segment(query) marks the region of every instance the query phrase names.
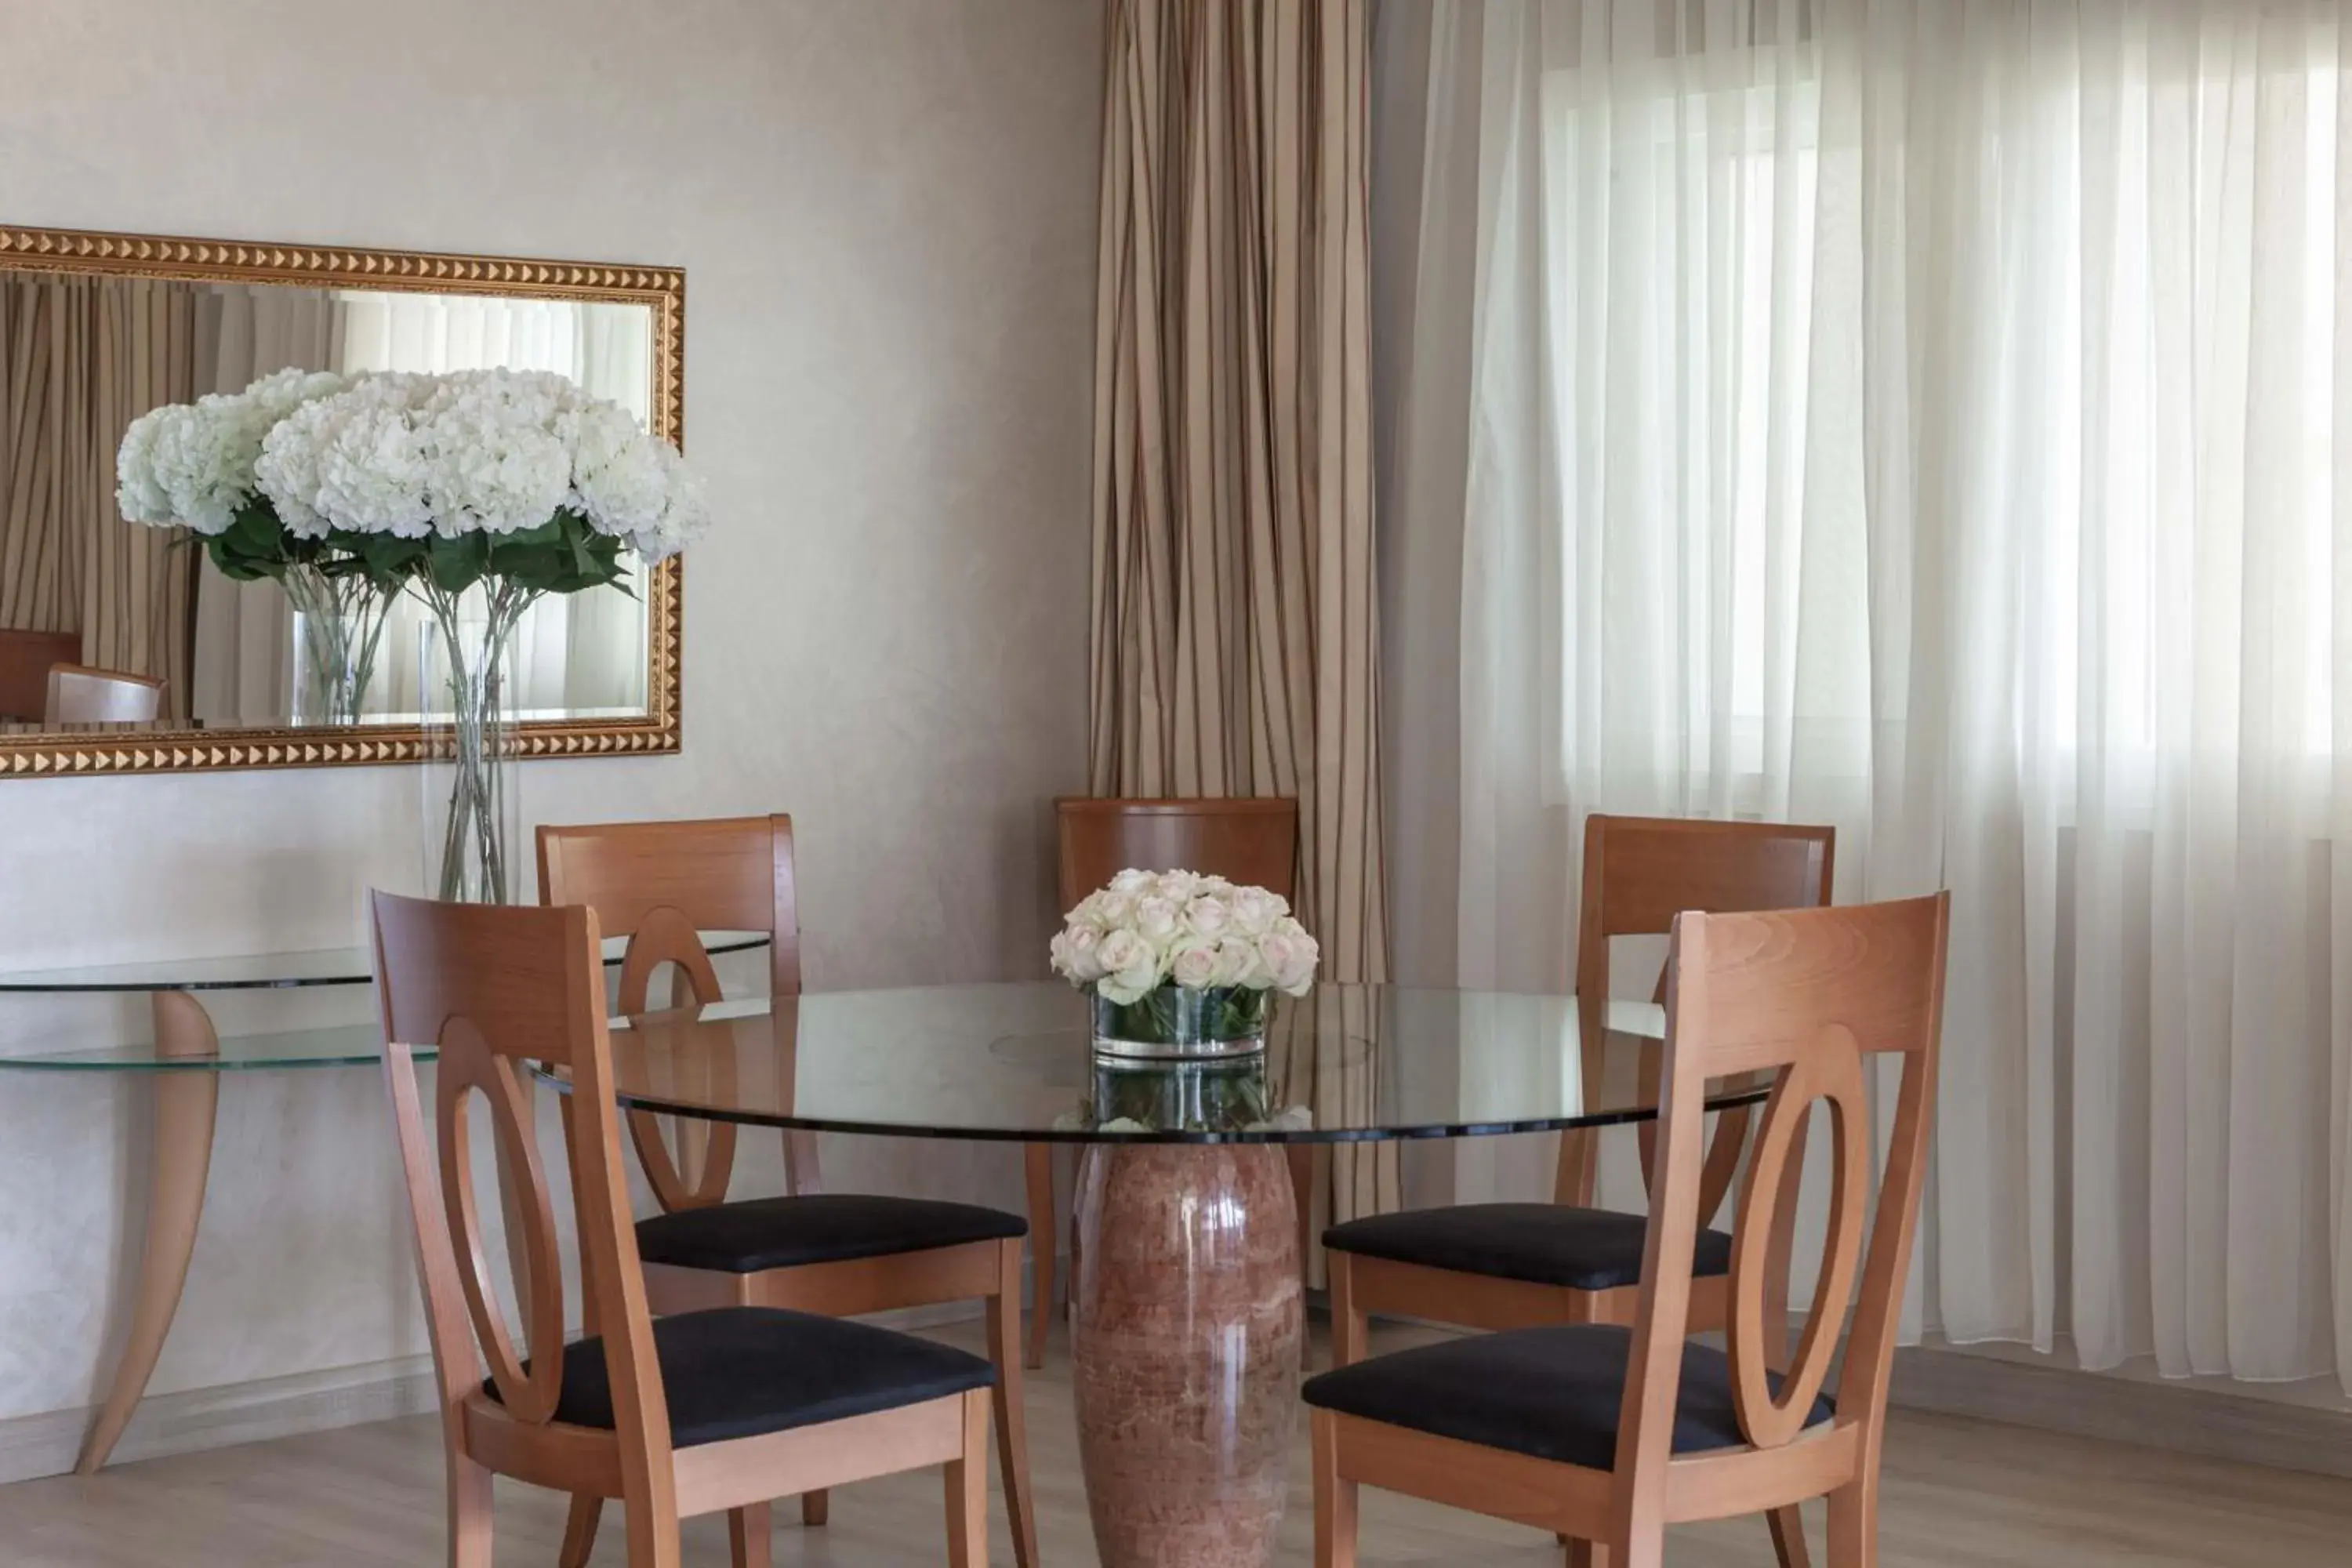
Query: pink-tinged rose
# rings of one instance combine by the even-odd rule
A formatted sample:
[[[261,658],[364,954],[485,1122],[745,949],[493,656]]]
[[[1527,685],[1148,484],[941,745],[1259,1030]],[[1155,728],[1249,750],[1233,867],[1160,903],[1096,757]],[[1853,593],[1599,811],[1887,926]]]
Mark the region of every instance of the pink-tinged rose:
[[[1129,925],[1133,918],[1135,900],[1130,895],[1107,890],[1093,896],[1088,901],[1093,907],[1087,919],[1100,931],[1106,934]]]
[[[1160,896],[1181,904],[1191,900],[1202,889],[1205,880],[1200,874],[1189,870],[1178,869],[1162,873],[1158,879],[1156,890]]]
[[[1185,910],[1185,922],[1196,936],[1213,942],[1223,937],[1234,925],[1232,911],[1224,900],[1213,894],[1205,893],[1193,899]]]
[[[1265,934],[1286,911],[1286,905],[1280,898],[1261,888],[1251,887],[1235,889],[1230,897],[1229,905],[1232,925],[1238,933],[1255,938]]]
[[[1253,940],[1242,937],[1228,937],[1218,944],[1218,961],[1213,984],[1220,986],[1264,990],[1271,984],[1271,976],[1265,965],[1258,943]]]
[[[1180,924],[1181,907],[1171,900],[1154,895],[1139,899],[1134,909],[1134,930],[1146,941],[1164,949],[1173,945],[1181,934]]]
[[[1257,946],[1272,987],[1293,996],[1304,995],[1310,988],[1320,954],[1317,943],[1293,922],[1285,922],[1258,940]]]
[[[1171,977],[1180,987],[1206,988],[1219,984],[1220,952],[1214,945],[1202,943],[1185,947],[1176,953],[1171,969]]]
[[[1056,935],[1052,944],[1052,960],[1055,970],[1076,985],[1086,985],[1098,980],[1104,972],[1098,960],[1099,934],[1087,925],[1074,925]]]
[[[1162,971],[1160,955],[1150,943],[1131,931],[1118,930],[1107,933],[1097,946],[1096,956],[1104,972],[1095,984],[1098,993],[1116,1004],[1126,1005],[1138,1000],[1159,985]]]
[[[1108,891],[1133,897],[1152,889],[1159,879],[1152,872],[1130,868],[1120,871],[1108,885]]]

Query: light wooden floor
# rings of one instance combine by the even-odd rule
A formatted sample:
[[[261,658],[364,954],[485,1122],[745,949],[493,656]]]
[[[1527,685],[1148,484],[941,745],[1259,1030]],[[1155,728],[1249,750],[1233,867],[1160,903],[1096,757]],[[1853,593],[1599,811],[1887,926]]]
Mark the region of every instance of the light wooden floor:
[[[1883,1566],[1888,1568],[2338,1568],[2352,1562],[2352,1482],[2245,1467],[1962,1419],[1897,1413],[1888,1447]],[[425,1568],[444,1560],[437,1424],[419,1418],[114,1468],[89,1480],[67,1477],[0,1488],[0,1562],[11,1568],[310,1568],[321,1564]],[[777,1563],[789,1568],[927,1568],[945,1558],[940,1486],[935,1470],[839,1491],[827,1529],[802,1531],[793,1510],[778,1510]],[[1560,1560],[1548,1536],[1367,1489],[1361,1544],[1366,1563],[1547,1565]],[[1045,1568],[1086,1568],[1095,1563],[1071,1426],[1066,1356],[1061,1345],[1031,1385],[1031,1428]],[[499,1568],[552,1568],[564,1514],[552,1495],[499,1482]],[[1743,1521],[1690,1530],[1676,1540],[1675,1568],[1765,1568],[1773,1561],[1761,1522]],[[1301,1421],[1283,1562],[1311,1560],[1304,1428]],[[722,1528],[689,1522],[687,1562],[716,1567],[728,1562]],[[992,1563],[1012,1562],[998,1498]],[[618,1532],[608,1528],[594,1562],[619,1565]],[[1818,1562],[1820,1518],[1811,1519]]]

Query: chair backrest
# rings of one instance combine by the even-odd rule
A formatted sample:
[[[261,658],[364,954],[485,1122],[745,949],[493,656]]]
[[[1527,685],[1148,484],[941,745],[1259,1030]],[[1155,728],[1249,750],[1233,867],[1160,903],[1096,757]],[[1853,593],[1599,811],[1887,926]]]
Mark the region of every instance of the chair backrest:
[[[1265,888],[1286,899],[1295,897],[1298,819],[1297,802],[1290,798],[1139,799],[1064,797],[1055,802],[1060,833],[1060,895],[1066,911],[1127,868],[1158,871],[1187,869]]]
[[[1834,1418],[1840,1426],[1882,1422],[1899,1310],[1916,1232],[1937,1077],[1949,895],[1836,909],[1679,916],[1673,933],[1661,1138],[1662,1183],[1650,1219],[1618,1444],[1620,1503],[1639,1512],[1663,1502],[1688,1318],[1704,1155],[1705,1101],[1709,1079],[1765,1071],[1775,1082],[1738,1199],[1731,1266],[1728,1345],[1737,1418],[1747,1441],[1759,1451],[1782,1448],[1801,1432],[1853,1310]],[[1776,1398],[1768,1371],[1780,1363],[1768,1341],[1767,1288],[1785,1289],[1785,1263],[1770,1257],[1780,1209],[1798,1202],[1803,1131],[1816,1100],[1830,1107],[1832,1194],[1823,1257],[1808,1321]],[[1902,1068],[1882,1177],[1872,1202],[1873,1126],[1866,1065],[1890,1057]]]
[[[618,986],[617,1009],[625,1016],[646,1012],[650,978],[662,964],[671,964],[698,1004],[722,1000],[721,985],[698,934],[701,931],[748,930],[769,931],[772,991],[781,998],[802,991],[792,819],[780,814],[764,816],[568,826],[542,826],[537,830],[541,900],[545,905],[584,905],[596,912],[602,931],[628,938]],[[695,1126],[681,1135],[697,1157],[692,1176],[680,1172],[678,1155],[665,1140],[659,1117],[632,1111],[627,1123],[649,1184],[666,1212],[720,1203],[731,1180],[737,1131],[731,1123]],[[786,1133],[784,1149],[793,1191],[812,1191],[818,1183],[814,1141],[808,1133]]]
[[[0,721],[41,721],[47,711],[49,670],[57,665],[75,665],[82,656],[82,639],[79,632],[56,632],[0,628]]]
[[[1575,976],[1578,997],[1605,1000],[1609,992],[1610,941],[1618,936],[1667,934],[1676,915],[1687,910],[1718,913],[1820,907],[1831,901],[1835,829],[1826,826],[1693,819],[1626,817],[1594,814],[1587,819]],[[1728,1190],[1748,1125],[1744,1111],[1721,1117],[1709,1155],[1706,1215],[1712,1216]],[[1563,1139],[1556,1188],[1559,1202],[1591,1202],[1593,1143],[1589,1136]],[[1598,1095],[1605,1005],[1580,1006],[1589,1097]],[[1645,1103],[1656,1102],[1659,1062],[1653,1052],[1643,1063],[1641,1091]],[[1640,1134],[1644,1180],[1654,1170],[1655,1127],[1644,1124]],[[1663,999],[1666,975],[1661,973],[1658,994]]]
[[[385,1065],[445,1417],[453,1444],[462,1444],[462,1405],[478,1388],[485,1362],[508,1415],[531,1426],[551,1421],[561,1391],[564,1320],[562,1275],[548,1184],[535,1137],[528,1063],[538,1060],[568,1068],[573,1090],[563,1099],[586,1308],[603,1336],[630,1506],[668,1484],[670,1433],[620,1155],[597,921],[593,910],[444,904],[376,892],[372,894],[377,990],[386,1043]],[[507,1198],[522,1340],[509,1328],[492,1280],[481,1235],[469,1120],[477,1094],[489,1109],[498,1168]],[[432,1133],[428,1134],[413,1049],[438,1048]]]
[[[769,932],[772,987],[778,995],[798,994],[802,987],[792,818],[779,816],[565,826],[541,826],[537,832],[541,895],[543,905],[583,904],[595,909],[604,932],[630,939],[618,1007],[625,1015],[645,1009],[645,984],[658,963],[676,963],[688,975],[703,1003],[720,999],[697,932],[707,930],[745,930]]]
[[[43,722],[52,724],[152,721],[159,716],[163,682],[158,679],[72,664],[58,664],[48,669]]]

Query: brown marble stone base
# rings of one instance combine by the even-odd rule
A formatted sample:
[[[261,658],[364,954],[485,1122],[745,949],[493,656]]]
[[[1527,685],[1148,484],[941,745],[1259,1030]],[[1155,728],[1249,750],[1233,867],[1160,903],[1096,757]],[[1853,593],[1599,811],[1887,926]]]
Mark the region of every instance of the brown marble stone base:
[[[1104,1568],[1260,1568],[1271,1561],[1286,1496],[1288,1447],[1297,1409],[1303,1321],[1296,1220],[1286,1162],[1279,1146],[1092,1146],[1081,1165],[1077,1198],[1078,1243],[1074,1290],[1074,1387],[1081,1459],[1098,1554]]]

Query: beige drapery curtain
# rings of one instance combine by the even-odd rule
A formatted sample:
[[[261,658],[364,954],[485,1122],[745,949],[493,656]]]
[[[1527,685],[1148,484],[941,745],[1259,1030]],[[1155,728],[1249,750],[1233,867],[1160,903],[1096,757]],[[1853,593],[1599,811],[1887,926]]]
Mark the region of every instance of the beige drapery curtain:
[[[1109,32],[1100,217],[1095,454],[1090,786],[1098,796],[1296,795],[1301,810],[1300,916],[1324,946],[1327,978],[1381,981],[1388,971],[1381,816],[1368,331],[1367,20],[1365,0],[1116,0]],[[1329,1197],[1338,1216],[1395,1205],[1394,1152],[1339,1150]],[[1287,1085],[1292,1098],[1312,1103],[1331,1085]]]
[[[195,553],[174,546],[181,533],[123,521],[115,505],[115,454],[130,421],[161,404],[188,399],[194,385],[194,289],[165,280],[52,277],[0,282],[0,627],[80,632],[84,664],[163,679],[163,718],[184,721],[188,709]]]

